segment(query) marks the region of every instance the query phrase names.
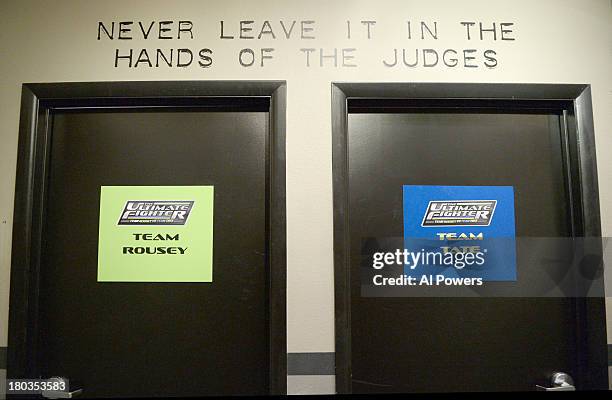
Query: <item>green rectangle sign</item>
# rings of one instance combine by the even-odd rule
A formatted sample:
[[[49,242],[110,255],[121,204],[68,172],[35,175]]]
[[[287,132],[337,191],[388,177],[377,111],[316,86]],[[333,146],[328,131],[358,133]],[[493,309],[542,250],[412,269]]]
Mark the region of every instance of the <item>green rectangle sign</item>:
[[[212,282],[213,238],[213,220],[214,186],[101,186],[98,264],[97,281],[102,282]]]

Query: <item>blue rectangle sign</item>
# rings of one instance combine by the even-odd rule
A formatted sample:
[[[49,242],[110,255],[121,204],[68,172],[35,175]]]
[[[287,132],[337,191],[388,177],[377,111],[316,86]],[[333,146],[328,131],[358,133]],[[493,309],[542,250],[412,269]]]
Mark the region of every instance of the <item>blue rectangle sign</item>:
[[[404,264],[404,274],[419,279],[425,275],[443,275],[447,277],[480,278],[484,281],[517,281],[516,260],[514,198],[513,186],[447,186],[403,185],[404,245],[406,251],[421,254],[420,264]]]

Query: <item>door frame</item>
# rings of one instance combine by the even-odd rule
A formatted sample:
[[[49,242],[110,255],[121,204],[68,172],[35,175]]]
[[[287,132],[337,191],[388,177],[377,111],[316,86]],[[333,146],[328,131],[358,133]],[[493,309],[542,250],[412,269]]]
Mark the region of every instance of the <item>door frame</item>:
[[[348,122],[349,102],[366,105],[378,102],[390,105],[400,102],[406,107],[433,107],[437,104],[447,108],[466,108],[467,103],[482,107],[534,109],[553,107],[561,112],[565,128],[563,132],[564,152],[564,173],[568,179],[568,193],[572,218],[573,237],[601,238],[600,211],[592,107],[590,84],[504,84],[482,83],[372,83],[331,82],[332,119],[332,153],[334,224],[335,333],[336,393],[348,394],[352,392],[350,290],[348,191]],[[579,389],[608,390],[608,373],[605,302],[603,289],[600,297],[575,298],[577,350],[577,369],[576,384]]]
[[[286,122],[286,81],[130,81],[123,82],[51,83],[29,83],[22,86],[12,247],[7,378],[34,378],[37,370],[37,357],[39,278],[48,174],[52,111],[64,108],[100,108],[201,107],[230,109],[238,111],[247,110],[264,97],[269,99],[269,131],[266,147],[266,181],[267,233],[269,280],[268,284],[269,350],[270,394],[286,394],[287,369],[286,364],[286,162],[285,154]]]

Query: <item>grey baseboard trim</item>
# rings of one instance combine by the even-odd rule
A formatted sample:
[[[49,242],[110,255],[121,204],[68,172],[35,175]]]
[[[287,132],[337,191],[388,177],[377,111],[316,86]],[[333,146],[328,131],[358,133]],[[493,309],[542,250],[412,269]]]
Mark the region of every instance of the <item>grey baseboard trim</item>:
[[[608,365],[611,366],[612,366],[612,344],[608,344]],[[612,382],[611,383],[612,385]]]
[[[311,353],[287,353],[287,375],[291,376],[296,375],[335,375],[335,352],[313,352]]]

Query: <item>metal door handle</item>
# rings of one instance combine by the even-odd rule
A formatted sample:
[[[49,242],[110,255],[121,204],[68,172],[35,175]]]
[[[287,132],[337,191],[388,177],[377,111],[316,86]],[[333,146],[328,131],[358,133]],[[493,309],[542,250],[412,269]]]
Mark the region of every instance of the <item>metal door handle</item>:
[[[536,385],[537,389],[543,391],[574,391],[576,390],[573,379],[569,374],[561,372],[554,372],[551,377],[551,382],[549,387],[545,387],[540,385]]]
[[[60,399],[73,398],[80,395],[84,391],[81,389],[75,389],[77,390],[69,391],[54,390],[42,391],[41,396],[49,399]],[[68,382],[68,380],[64,378],[60,377],[53,377],[49,379],[60,382]]]

